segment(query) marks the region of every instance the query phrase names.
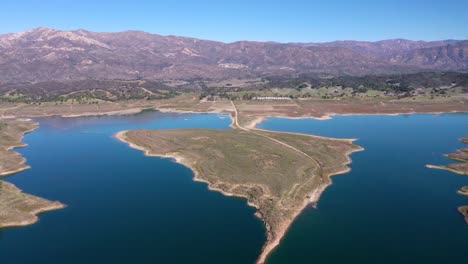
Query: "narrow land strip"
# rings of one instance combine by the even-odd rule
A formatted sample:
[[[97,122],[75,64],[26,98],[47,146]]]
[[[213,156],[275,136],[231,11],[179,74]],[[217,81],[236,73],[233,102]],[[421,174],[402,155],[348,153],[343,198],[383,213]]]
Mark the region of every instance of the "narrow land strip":
[[[12,184],[4,181],[0,181],[0,228],[18,226],[23,226],[32,224],[38,221],[37,214],[44,212],[63,208],[65,206],[58,202],[52,202],[45,199],[24,193]],[[7,176],[30,168],[25,164],[26,160],[19,154],[11,150],[14,148],[27,146],[22,141],[23,135],[34,130],[39,126],[30,119],[0,119],[0,176]]]
[[[464,148],[455,153],[445,155],[449,158],[453,160],[458,161],[458,163],[451,164],[444,166],[426,165],[426,167],[434,169],[446,170],[457,174],[464,175],[468,175],[468,148]],[[466,222],[468,225],[468,206],[462,206],[457,209],[463,215]],[[457,192],[458,194],[468,196],[468,186],[464,186],[459,190]],[[460,139],[461,142],[468,144],[468,138],[465,137]]]
[[[201,129],[160,130],[150,131],[146,130],[124,131],[118,133],[115,137],[150,156],[170,157],[193,170],[195,180],[207,183],[210,190],[218,191],[226,195],[245,198],[249,204],[257,209],[256,215],[264,222],[267,230],[267,239],[257,263],[264,263],[270,252],[276,247],[295,218],[307,205],[317,202],[324,189],[331,184],[330,176],[350,171],[346,165],[350,163],[349,154],[363,149],[352,144],[352,140],[342,140],[290,133],[274,132],[247,128],[239,124],[239,113],[235,104],[231,102],[232,125],[233,129],[225,131]]]

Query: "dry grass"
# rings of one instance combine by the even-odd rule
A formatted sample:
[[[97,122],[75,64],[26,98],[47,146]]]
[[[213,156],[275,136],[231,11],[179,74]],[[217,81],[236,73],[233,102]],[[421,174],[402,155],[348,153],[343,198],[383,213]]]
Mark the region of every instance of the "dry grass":
[[[11,151],[12,148],[25,146],[21,141],[24,133],[31,131],[37,128],[38,125],[36,123],[29,120],[7,119],[0,119],[0,176],[2,176],[23,170],[29,168],[28,166],[24,164],[25,160],[22,156],[15,152]]]
[[[344,115],[387,114],[437,113],[456,112],[468,112],[468,102],[459,99],[448,101],[439,101],[435,100],[419,101],[383,100],[378,99],[366,100],[354,99],[332,100],[303,99],[305,100],[276,101],[236,101],[236,105],[240,114],[239,117],[239,123],[246,126],[253,121],[261,117],[278,117],[301,118],[328,118],[333,115]]]
[[[118,137],[138,148],[144,150],[150,155],[176,157],[181,162],[195,171],[197,179],[208,183],[210,188],[226,194],[246,198],[249,204],[257,208],[259,215],[267,226],[268,234],[267,248],[272,242],[277,244],[292,221],[308,202],[318,198],[311,196],[318,195],[330,183],[329,176],[347,171],[348,156],[351,152],[361,150],[358,146],[354,145],[348,140],[339,140],[286,133],[279,133],[257,130],[253,132],[237,128],[232,130],[224,131],[200,129],[178,130],[159,130],[153,131],[143,130],[129,131]]]
[[[448,154],[447,157],[456,161],[459,161],[459,163],[450,164],[446,166],[425,165],[429,168],[439,169],[444,170],[451,171],[451,172],[463,175],[468,175],[468,148],[463,149],[458,151],[458,153]],[[462,206],[458,208],[459,212],[463,214],[465,218],[466,223],[468,224],[468,206]],[[468,196],[468,186],[465,186],[456,192],[459,194]],[[464,144],[468,143],[468,138],[462,138],[461,140]]]
[[[468,112],[468,102],[464,99],[456,98],[444,100],[419,100],[413,101],[382,99],[366,99],[350,98],[338,100],[309,99],[289,100],[287,101],[257,101],[253,100],[241,101],[235,101],[241,116],[238,122],[245,124],[242,119],[274,116],[279,117],[308,117],[321,118],[331,115],[362,114],[380,114],[413,113]],[[195,112],[199,113],[214,112],[218,113],[233,111],[229,101],[225,100],[213,101],[199,100],[199,94],[193,93],[186,93],[174,98],[161,100],[135,100],[112,102],[101,102],[97,104],[74,104],[66,103],[62,104],[50,103],[44,103],[40,105],[14,104],[5,104],[0,107],[0,116],[25,117],[60,115],[64,116],[85,115],[116,114],[129,114],[138,112],[144,109],[159,109],[163,111]]]
[[[37,221],[37,214],[43,212],[51,210],[63,208],[63,205],[58,202],[52,202],[38,197],[23,193],[11,183],[0,181],[0,227],[22,226],[32,224]]]
[[[466,222],[468,225],[468,206],[462,206],[458,208],[459,212],[463,215]]]
[[[46,211],[62,208],[64,206],[58,202],[53,202],[37,197],[23,193],[11,183],[0,181],[0,228],[4,227],[29,225],[37,221],[37,214]],[[12,148],[25,146],[21,141],[24,134],[37,128],[37,124],[31,120],[11,119],[0,119],[0,176],[6,176],[29,168],[25,163],[25,159],[19,154],[11,150]]]
[[[468,149],[464,148],[465,149],[460,150],[456,153],[449,154],[446,156],[453,160],[460,162],[458,163],[450,164],[445,166],[441,166],[427,165],[427,167],[437,169],[447,170],[452,172],[455,173],[463,175],[468,175]],[[460,140],[465,143],[468,143],[468,142],[463,140],[467,138],[464,138]]]

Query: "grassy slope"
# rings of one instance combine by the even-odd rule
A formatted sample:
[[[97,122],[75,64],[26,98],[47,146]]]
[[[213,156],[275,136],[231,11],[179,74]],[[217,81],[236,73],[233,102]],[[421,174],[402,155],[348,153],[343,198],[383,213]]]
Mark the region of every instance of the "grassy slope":
[[[180,157],[182,163],[192,168],[196,173],[197,180],[208,182],[210,188],[231,195],[246,198],[251,205],[256,207],[260,216],[266,224],[268,232],[268,242],[278,241],[292,221],[312,197],[312,193],[317,190],[322,190],[329,182],[329,176],[347,171],[348,153],[361,149],[347,140],[337,140],[294,134],[269,132],[257,130],[253,133],[239,129],[223,131],[200,129],[190,129],[188,130],[161,130],[157,131],[139,130],[125,132],[124,140],[146,151],[150,155]],[[308,154],[305,155],[281,144],[276,143],[267,137],[279,140]],[[310,159],[318,160],[318,164]]]
[[[12,148],[25,146],[21,141],[24,133],[31,131],[37,128],[37,124],[31,121],[25,121],[10,119],[0,120],[0,176],[26,169],[29,167],[24,164],[25,160],[22,156],[17,153],[9,150]]]
[[[0,227],[15,226],[21,226],[31,224],[37,221],[36,214],[50,210],[62,208],[64,206],[57,202],[53,202],[37,197],[23,193],[11,183],[0,181]],[[24,134],[37,128],[37,124],[30,120],[6,119],[0,119],[0,176],[4,176],[30,168],[24,164],[25,159],[15,152],[11,151],[11,148],[25,146],[21,141]]]

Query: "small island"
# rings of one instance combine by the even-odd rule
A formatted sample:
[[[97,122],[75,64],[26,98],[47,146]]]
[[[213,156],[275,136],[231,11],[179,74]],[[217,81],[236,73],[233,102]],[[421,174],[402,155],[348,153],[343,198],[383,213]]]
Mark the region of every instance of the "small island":
[[[316,203],[324,189],[331,184],[330,176],[348,172],[350,160],[348,155],[363,148],[352,144],[352,140],[335,139],[299,134],[274,132],[240,126],[237,119],[237,110],[233,104],[235,113],[231,130],[188,129],[172,130],[139,130],[119,132],[116,137],[134,148],[144,151],[146,155],[173,158],[178,162],[192,169],[195,175],[194,179],[208,184],[209,189],[221,192],[226,195],[245,198],[249,204],[257,209],[256,215],[264,222],[267,230],[267,241],[257,263],[264,263],[268,255],[278,244],[293,220],[308,204]]]
[[[29,225],[35,223],[38,219],[37,214],[48,211],[62,208],[65,206],[58,202],[53,202],[31,195],[23,193],[17,188],[13,184],[0,180],[0,228],[8,227]],[[11,150],[14,148],[26,146],[22,141],[24,134],[34,130],[39,126],[30,119],[0,119],[0,176],[7,176],[30,168],[25,163],[25,159],[19,154]]]

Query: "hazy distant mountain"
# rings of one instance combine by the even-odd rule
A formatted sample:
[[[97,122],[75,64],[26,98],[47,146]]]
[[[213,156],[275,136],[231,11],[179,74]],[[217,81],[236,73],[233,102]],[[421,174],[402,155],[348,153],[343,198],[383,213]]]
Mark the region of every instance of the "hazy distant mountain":
[[[282,74],[310,73],[340,75],[388,74],[427,71],[468,71],[468,41],[451,40],[428,42],[397,39],[374,42],[350,41],[339,41],[327,43],[293,43],[255,42],[245,41],[226,43],[174,36],[164,36],[137,31],[130,31],[115,33],[99,33],[82,30],[70,31],[61,31],[44,28],[39,28],[21,33],[0,35],[0,82],[94,79],[187,79],[199,77],[217,79],[236,77],[268,76]]]

